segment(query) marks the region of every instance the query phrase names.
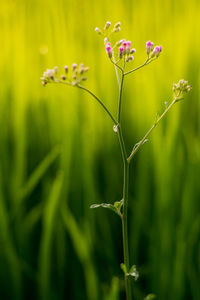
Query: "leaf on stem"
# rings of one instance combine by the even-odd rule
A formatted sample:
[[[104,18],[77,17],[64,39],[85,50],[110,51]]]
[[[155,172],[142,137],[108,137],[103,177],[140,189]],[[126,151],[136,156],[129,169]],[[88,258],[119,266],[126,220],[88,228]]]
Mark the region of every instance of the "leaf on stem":
[[[130,269],[128,273],[127,270],[127,269],[124,263],[121,263],[120,266],[125,275],[128,276],[134,277],[135,281],[137,280],[139,276],[139,272],[137,270],[135,265],[133,265]]]
[[[141,142],[141,141],[137,143],[136,143],[133,148],[133,152]],[[143,146],[147,141],[148,143],[148,139],[145,139],[142,144]]]
[[[127,274],[127,269],[124,263],[121,263],[120,266],[125,275]]]
[[[137,280],[139,276],[139,272],[137,270],[135,265],[133,265],[130,269],[128,273],[127,272],[127,276],[131,276],[134,277],[135,281]]]
[[[113,204],[105,203],[98,204],[94,204],[90,206],[91,209],[98,208],[100,207],[109,209],[113,211],[121,217],[122,216],[121,211],[121,209],[123,205],[123,199],[120,201],[118,201],[114,203],[114,206]]]

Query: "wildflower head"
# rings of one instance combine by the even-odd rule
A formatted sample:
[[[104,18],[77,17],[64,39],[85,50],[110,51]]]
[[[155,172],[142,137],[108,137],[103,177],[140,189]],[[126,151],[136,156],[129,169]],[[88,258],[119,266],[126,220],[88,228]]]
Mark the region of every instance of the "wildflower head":
[[[66,66],[64,67],[65,75],[59,75],[58,72],[58,67],[54,67],[53,69],[48,69],[44,72],[42,77],[40,78],[42,82],[43,87],[44,86],[48,83],[53,83],[51,82],[58,83],[64,83],[75,86],[81,82],[86,80],[85,73],[90,69],[87,67],[85,67],[83,63],[79,64],[79,66],[75,63],[73,63],[70,72],[69,71],[68,66]]]
[[[181,79],[176,85],[174,82],[173,87],[173,89],[174,95],[177,100],[192,89],[192,86],[187,83],[189,82],[183,79]]]
[[[147,41],[146,44],[146,51],[149,56],[150,53],[153,49],[154,45],[151,41]]]
[[[48,83],[55,81],[55,74],[56,74],[58,70],[57,71],[57,67],[56,67],[52,69],[48,69],[44,72],[42,77],[40,78],[42,82],[43,87],[44,86]]]

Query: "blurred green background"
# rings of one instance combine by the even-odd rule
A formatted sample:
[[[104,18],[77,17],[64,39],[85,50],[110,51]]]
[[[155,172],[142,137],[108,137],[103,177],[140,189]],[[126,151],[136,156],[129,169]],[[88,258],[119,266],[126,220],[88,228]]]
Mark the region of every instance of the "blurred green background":
[[[157,113],[161,113],[165,107],[164,102],[171,99],[172,84],[182,78],[188,80],[193,89],[183,102],[177,104],[155,131],[132,163],[130,177],[129,230],[131,264],[136,264],[140,274],[139,282],[133,283],[135,300],[141,300],[147,293],[154,292],[159,300],[200,300],[200,137],[200,105],[199,98],[200,62],[199,57],[200,4],[199,0],[136,1],[126,0],[122,1],[34,0],[7,0],[0,3],[0,38],[1,42],[0,59],[0,216],[0,299],[26,299],[115,300],[124,299],[123,288],[123,275],[119,265],[122,261],[121,230],[120,220],[110,212],[102,209],[90,210],[89,206],[94,203],[119,201],[122,194],[122,162],[117,137],[113,131],[111,122],[102,109],[89,95],[77,89],[59,85],[41,86],[40,78],[45,69],[57,65],[61,70],[64,65],[83,62],[90,67],[86,86],[96,93],[116,115],[118,87],[113,67],[106,56],[102,39],[93,31],[96,26],[103,27],[106,21],[122,22],[122,30],[117,37],[129,39],[137,50],[133,66],[139,65],[146,59],[145,44],[148,39],[163,46],[163,51],[158,61],[126,78],[122,114],[122,120],[128,152],[154,122]]]

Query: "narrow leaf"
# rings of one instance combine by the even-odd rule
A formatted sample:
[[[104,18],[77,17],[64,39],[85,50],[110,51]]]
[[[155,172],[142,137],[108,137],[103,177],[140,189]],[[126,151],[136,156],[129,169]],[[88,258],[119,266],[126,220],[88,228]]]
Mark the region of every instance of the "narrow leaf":
[[[137,270],[135,265],[133,265],[130,269],[128,273],[127,272],[127,276],[131,276],[134,277],[135,280],[137,280],[139,276],[139,274]]]
[[[124,273],[125,274],[127,274],[127,269],[124,263],[121,263],[120,266],[122,270]]]
[[[117,214],[118,214],[118,212],[114,205],[106,203],[103,203],[99,204],[94,204],[90,206],[91,209],[95,208],[99,208],[100,207],[109,209],[113,211]]]

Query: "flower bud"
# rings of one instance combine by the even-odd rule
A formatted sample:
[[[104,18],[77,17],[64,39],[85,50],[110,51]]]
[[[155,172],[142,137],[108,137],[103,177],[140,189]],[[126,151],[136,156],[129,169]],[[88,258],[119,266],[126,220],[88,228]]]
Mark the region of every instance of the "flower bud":
[[[122,29],[120,27],[116,27],[116,29],[115,27],[113,31],[116,32],[118,32]]]
[[[116,46],[121,46],[122,44],[125,40],[126,39],[122,39],[116,43]]]
[[[61,79],[64,80],[66,80],[66,76],[65,75],[61,75]]]
[[[126,52],[129,53],[130,53],[131,42],[129,41],[127,41],[126,44]]]
[[[77,65],[78,64],[74,63],[72,65],[72,70],[75,71],[77,67]]]
[[[114,28],[117,28],[121,26],[121,24],[122,23],[118,22],[114,25]]]
[[[174,82],[173,86],[173,90],[175,97],[182,97],[183,94],[189,92],[192,88],[192,86],[187,83],[189,82],[183,79],[181,79],[176,85]]]
[[[154,56],[158,57],[160,54],[162,50],[162,47],[160,46],[155,46],[155,48],[154,48],[152,53],[151,54],[151,58],[155,57]]]
[[[106,51],[109,58],[113,57],[112,56],[112,49],[109,42],[108,44],[107,42],[106,47]]]
[[[79,66],[79,73],[82,74],[84,73],[84,64],[82,62]]]
[[[56,65],[54,68],[55,74],[58,72],[58,67]]]
[[[101,34],[101,30],[97,27],[96,26],[95,31],[99,34]]]
[[[124,53],[124,47],[120,46],[119,49],[119,56],[121,59]]]
[[[65,73],[67,74],[68,72],[68,66],[64,66]]]
[[[136,52],[136,50],[137,49],[133,48],[130,50],[130,54],[132,54]]]
[[[105,25],[104,30],[108,29],[111,25],[111,22],[107,21]]]
[[[134,58],[131,54],[126,60],[126,62],[132,61]]]
[[[108,42],[108,38],[106,37],[105,37],[104,42],[105,46]]]
[[[149,56],[150,53],[153,49],[154,45],[151,41],[147,41],[146,44],[146,51]]]

